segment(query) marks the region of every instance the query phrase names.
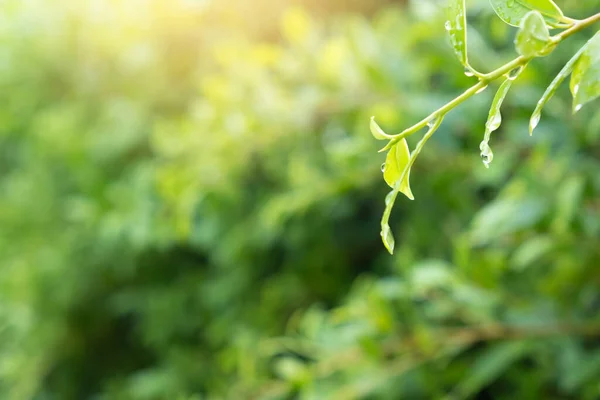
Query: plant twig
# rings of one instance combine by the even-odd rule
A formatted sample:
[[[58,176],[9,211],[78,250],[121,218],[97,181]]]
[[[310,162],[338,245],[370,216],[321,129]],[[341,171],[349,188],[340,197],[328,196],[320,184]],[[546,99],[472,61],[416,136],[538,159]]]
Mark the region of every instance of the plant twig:
[[[404,138],[408,137],[426,126],[428,122],[446,114],[457,106],[481,91],[493,81],[509,73],[516,68],[520,68],[526,65],[532,59],[524,56],[519,56],[506,64],[487,74],[479,75],[479,82],[448,103],[432,113],[421,121],[396,135],[390,141],[381,151],[387,150]],[[600,21],[600,12],[583,20],[577,21],[573,21],[573,25],[559,34],[552,37],[549,46],[555,46],[565,39],[595,23]]]

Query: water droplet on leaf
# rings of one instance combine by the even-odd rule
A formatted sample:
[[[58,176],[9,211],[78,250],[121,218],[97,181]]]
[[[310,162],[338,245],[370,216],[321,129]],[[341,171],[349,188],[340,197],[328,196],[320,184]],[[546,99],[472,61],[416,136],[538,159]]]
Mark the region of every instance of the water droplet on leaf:
[[[474,73],[471,68],[467,67],[465,67],[464,72],[464,74],[468,77],[470,77],[474,76]]]
[[[445,29],[449,31],[452,29],[452,26],[450,21],[446,21],[445,24]]]
[[[493,117],[493,118],[486,123],[486,127],[490,133],[496,130],[500,127],[502,121],[502,117],[500,112],[497,112]]]
[[[530,136],[538,125],[540,121],[541,115],[540,113],[536,113],[531,117],[530,122]]]
[[[579,111],[583,108],[583,104],[578,104],[574,106],[574,112],[578,112]]]
[[[481,142],[480,147],[481,152],[480,155],[482,159],[483,163],[486,168],[488,168],[491,163],[493,159],[493,153],[487,141],[486,142],[485,140]]]
[[[386,166],[386,165],[384,162],[381,166],[381,172],[385,172]]]
[[[487,89],[488,85],[486,85],[482,87],[476,91],[476,94],[478,94],[482,92],[486,89]]]
[[[510,80],[515,80],[523,70],[523,66],[518,66],[507,73],[506,77]]]

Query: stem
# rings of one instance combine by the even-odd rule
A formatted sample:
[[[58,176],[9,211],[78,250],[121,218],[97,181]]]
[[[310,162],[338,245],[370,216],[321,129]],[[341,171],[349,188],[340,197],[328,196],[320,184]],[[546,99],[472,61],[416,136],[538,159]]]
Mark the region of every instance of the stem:
[[[479,82],[448,103],[432,113],[421,121],[393,137],[388,144],[380,152],[387,150],[404,138],[409,136],[423,128],[431,121],[446,114],[454,108],[481,91],[491,82],[505,75],[516,68],[525,66],[531,59],[523,56],[519,56],[506,64],[487,74],[478,74]],[[549,46],[555,46],[567,38],[595,23],[600,21],[600,12],[583,20],[577,21],[573,20],[573,25],[559,34],[552,37]]]

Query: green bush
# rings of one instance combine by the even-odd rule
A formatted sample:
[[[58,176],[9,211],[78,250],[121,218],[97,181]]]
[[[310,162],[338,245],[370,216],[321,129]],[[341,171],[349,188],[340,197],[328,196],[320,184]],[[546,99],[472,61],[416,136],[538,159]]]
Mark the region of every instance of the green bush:
[[[379,222],[386,190],[368,121],[373,114],[387,131],[407,126],[448,101],[470,83],[444,39],[444,17],[434,2],[414,1],[405,7],[387,6],[372,14],[313,14],[302,8],[291,8],[253,32],[200,2],[134,1],[90,2],[5,0],[0,6],[0,167],[0,397],[9,399],[374,398],[554,398],[593,399],[600,396],[599,299],[600,224],[598,162],[600,121],[592,105],[572,118],[566,88],[559,89],[532,139],[527,131],[530,112],[551,79],[591,33],[582,32],[548,59],[532,63],[520,77],[518,94],[510,93],[504,104],[505,124],[495,133],[493,169],[483,169],[478,149],[493,91],[449,114],[413,169],[412,189],[418,202],[398,201],[390,223],[396,234],[396,256],[389,257],[380,243]],[[511,58],[514,31],[498,22],[484,0],[473,3],[472,64],[488,71]],[[595,9],[595,1],[563,1],[563,8],[583,17]],[[262,28],[281,33],[264,39]]]

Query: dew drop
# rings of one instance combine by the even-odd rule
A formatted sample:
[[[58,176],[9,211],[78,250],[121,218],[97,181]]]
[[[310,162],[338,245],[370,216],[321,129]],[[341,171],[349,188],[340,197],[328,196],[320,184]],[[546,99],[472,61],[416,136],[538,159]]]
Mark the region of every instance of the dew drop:
[[[385,172],[386,166],[386,165],[384,162],[381,166],[381,172]]]
[[[506,77],[510,80],[515,80],[523,70],[523,66],[518,66],[507,73]]]
[[[489,120],[486,124],[486,127],[490,133],[496,130],[500,127],[502,121],[502,117],[500,112],[497,112],[493,117],[493,118]]]
[[[480,147],[481,152],[480,154],[483,163],[486,168],[489,168],[494,156],[492,151],[487,141],[486,142],[485,140],[481,142]]]
[[[478,94],[482,92],[486,89],[487,89],[488,85],[486,85],[482,87],[476,91],[476,94]]]
[[[577,112],[581,110],[583,106],[583,104],[577,104],[574,108],[574,112]]]
[[[465,67],[464,72],[464,73],[467,77],[471,77],[474,76],[474,72],[468,67]]]
[[[580,88],[579,84],[576,84],[573,89],[574,94],[577,94],[579,90],[579,86]]]
[[[441,117],[437,116],[430,119],[427,123],[428,128],[431,129],[438,123]]]
[[[445,29],[448,31],[450,31],[452,28],[451,22],[450,21],[446,21],[445,24]]]

